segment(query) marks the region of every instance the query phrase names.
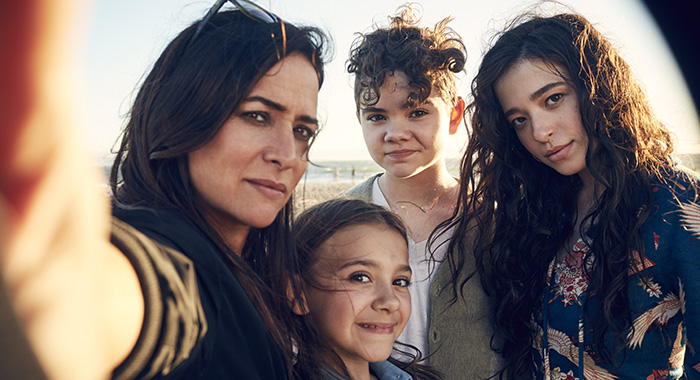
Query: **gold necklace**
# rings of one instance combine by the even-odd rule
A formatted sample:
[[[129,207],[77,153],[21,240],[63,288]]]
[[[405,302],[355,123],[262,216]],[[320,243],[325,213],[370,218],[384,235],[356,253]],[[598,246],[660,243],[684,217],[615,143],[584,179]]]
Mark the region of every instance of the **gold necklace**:
[[[392,210],[398,211],[398,204],[406,204],[411,205],[418,209],[425,214],[432,210],[443,195],[447,191],[448,187],[444,187],[442,190],[431,202],[424,206],[421,206],[411,201],[405,200],[393,201],[394,207],[392,207],[392,202],[385,192],[383,190],[378,181],[377,184],[380,191],[389,205]]]

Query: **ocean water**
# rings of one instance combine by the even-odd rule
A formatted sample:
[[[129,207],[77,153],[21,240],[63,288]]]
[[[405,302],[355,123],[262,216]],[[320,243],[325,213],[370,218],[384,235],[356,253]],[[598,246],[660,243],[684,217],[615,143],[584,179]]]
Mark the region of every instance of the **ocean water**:
[[[309,162],[305,175],[302,177],[301,182],[314,183],[358,183],[367,178],[384,170],[372,160],[360,160],[358,161],[321,161]]]
[[[358,183],[384,170],[372,160],[359,160],[357,161],[316,161],[308,164],[306,173],[301,181],[306,180],[307,183]],[[450,173],[457,178],[459,171],[459,159],[446,159],[446,164]]]

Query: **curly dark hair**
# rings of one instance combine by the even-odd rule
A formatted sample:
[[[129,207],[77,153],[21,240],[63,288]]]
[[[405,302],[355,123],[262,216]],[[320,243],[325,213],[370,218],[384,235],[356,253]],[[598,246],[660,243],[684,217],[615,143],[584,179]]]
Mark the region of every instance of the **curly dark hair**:
[[[584,304],[584,314],[593,327],[595,349],[601,360],[615,368],[618,353],[624,358],[627,331],[631,328],[631,316],[627,290],[629,262],[644,257],[640,228],[648,216],[653,186],[663,177],[661,173],[672,165],[670,156],[674,148],[670,133],[654,115],[643,91],[633,77],[627,64],[604,37],[583,17],[573,14],[560,14],[550,18],[526,13],[501,32],[483,59],[472,85],[472,101],[468,108],[472,128],[461,164],[461,195],[456,216],[451,222],[457,226],[450,247],[460,251],[448,259],[454,274],[463,270],[465,257],[472,253],[466,249],[473,241],[474,253],[483,287],[494,300],[494,319],[495,339],[491,343],[506,358],[506,367],[500,374],[509,378],[531,371],[532,364],[531,347],[537,333],[531,319],[541,305],[548,266],[573,231],[577,217],[577,193],[583,186],[578,176],[564,176],[535,160],[522,145],[506,119],[495,92],[495,84],[515,64],[524,60],[534,60],[565,69],[558,73],[576,92],[581,120],[590,143],[587,151],[586,164],[594,179],[600,195],[582,223],[581,236],[588,236],[589,252],[597,252],[594,271],[586,274],[590,281],[589,292],[597,295]],[[590,313],[592,303],[596,304],[599,313]]]
[[[391,76],[396,70],[404,72],[410,81],[409,86],[414,90],[410,95],[409,101],[414,104],[422,104],[430,95],[432,90],[436,89],[447,105],[455,105],[458,99],[455,73],[463,72],[466,61],[466,49],[459,35],[447,26],[452,18],[446,18],[439,22],[432,28],[424,28],[417,26],[421,18],[410,3],[399,8],[398,15],[390,18],[391,22],[388,28],[379,28],[368,34],[359,34],[352,45],[346,71],[355,75],[354,94],[357,109],[365,105],[373,105],[378,102],[380,95],[379,90],[387,75]]]

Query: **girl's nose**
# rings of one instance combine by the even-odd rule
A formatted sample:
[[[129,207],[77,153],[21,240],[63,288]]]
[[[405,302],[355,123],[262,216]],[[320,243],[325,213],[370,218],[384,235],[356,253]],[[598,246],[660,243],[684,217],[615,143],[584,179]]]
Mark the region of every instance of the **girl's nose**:
[[[398,311],[401,305],[401,301],[395,293],[395,291],[391,285],[378,285],[375,296],[372,306],[375,310],[384,310],[390,312]]]
[[[550,118],[543,116],[531,117],[533,138],[536,141],[544,143],[550,141],[556,130],[554,121]]]
[[[384,142],[395,142],[407,140],[409,139],[411,134],[409,129],[405,122],[397,121],[392,121],[388,123],[386,133],[384,137]]]

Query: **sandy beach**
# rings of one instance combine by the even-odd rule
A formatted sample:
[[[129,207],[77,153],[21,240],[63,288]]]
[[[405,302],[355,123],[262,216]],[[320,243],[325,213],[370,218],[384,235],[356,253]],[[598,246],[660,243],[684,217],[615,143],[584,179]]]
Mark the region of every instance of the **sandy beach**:
[[[295,193],[295,215],[307,208],[323,201],[331,199],[339,195],[344,191],[354,186],[354,184],[345,182],[327,183],[304,183],[302,180],[297,187]]]

